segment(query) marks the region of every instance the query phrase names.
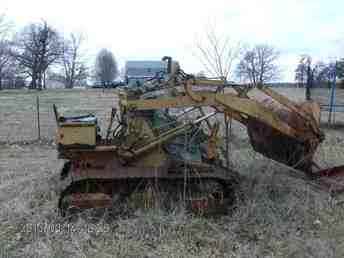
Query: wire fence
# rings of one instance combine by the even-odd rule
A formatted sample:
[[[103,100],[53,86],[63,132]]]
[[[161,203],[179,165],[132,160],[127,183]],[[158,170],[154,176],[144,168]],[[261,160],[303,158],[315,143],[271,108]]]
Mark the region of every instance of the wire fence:
[[[309,89],[310,93],[310,98],[320,104],[322,112],[322,121],[329,123],[335,123],[344,122],[344,89],[339,88],[335,85],[326,85],[323,87],[312,87]]]
[[[114,90],[89,90],[51,90],[39,92],[35,91],[11,90],[0,92],[0,142],[23,142],[36,140],[40,138],[50,140],[54,139],[56,128],[56,123],[53,111],[53,104],[57,105],[59,112],[63,115],[69,116],[73,115],[92,114],[96,115],[101,128],[105,128],[110,118],[112,107],[117,107],[118,98]]]
[[[0,142],[17,142],[37,140],[39,137],[50,140],[54,139],[56,130],[56,123],[53,111],[53,104],[57,105],[60,114],[68,116],[90,114],[94,114],[97,118],[104,137],[110,119],[111,113],[111,109],[118,106],[118,97],[115,90],[89,89],[60,90],[48,90],[39,92],[26,90],[7,90],[0,91]],[[318,101],[323,107],[322,121],[326,123],[328,116],[328,112],[325,105],[329,105],[331,90],[327,88],[313,88],[311,92],[312,99]],[[293,100],[300,101],[304,100],[305,94],[305,89],[287,88],[278,88],[278,92],[284,94]],[[336,104],[344,103],[344,89],[336,89],[335,100]],[[344,112],[339,114],[339,108],[335,107],[336,112],[335,117],[337,121],[344,121]],[[241,134],[246,136],[245,129],[240,127],[239,130]],[[212,111],[205,108],[206,113]],[[221,115],[218,119],[222,119]],[[221,128],[222,133],[224,128]]]

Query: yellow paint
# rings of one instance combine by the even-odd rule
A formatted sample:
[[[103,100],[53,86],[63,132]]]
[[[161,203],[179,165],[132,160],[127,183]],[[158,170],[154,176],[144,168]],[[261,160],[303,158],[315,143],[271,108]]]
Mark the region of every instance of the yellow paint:
[[[68,125],[62,125],[58,128],[57,137],[57,142],[63,145],[72,145],[76,144],[85,145],[95,146],[96,144],[96,126],[94,125],[88,125],[82,124],[78,125],[76,124],[70,125],[66,124]]]

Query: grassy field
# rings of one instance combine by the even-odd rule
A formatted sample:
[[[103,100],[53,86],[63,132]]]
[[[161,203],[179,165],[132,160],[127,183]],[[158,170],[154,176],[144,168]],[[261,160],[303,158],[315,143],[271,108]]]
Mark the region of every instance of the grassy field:
[[[117,105],[117,97],[114,91],[90,90],[51,90],[37,93],[32,91],[4,91],[0,92],[0,142],[28,141],[36,139],[38,135],[37,128],[37,120],[36,97],[39,96],[40,108],[41,134],[43,138],[51,139],[54,135],[56,125],[52,107],[55,103],[58,107],[60,112],[68,115],[93,113],[99,118],[101,123],[106,123],[107,115],[111,113],[111,108]]]
[[[51,108],[53,103],[57,104],[62,112],[69,114],[94,113],[99,117],[101,124],[105,127],[111,107],[117,105],[114,91],[88,90],[63,90],[40,92],[42,131],[43,140],[39,142],[32,142],[37,136],[35,110],[36,92],[8,91],[0,92],[0,257],[251,257],[344,257],[344,208],[340,198],[334,199],[324,192],[317,191],[303,180],[290,176],[296,172],[280,164],[269,160],[254,152],[250,146],[244,129],[235,122],[233,130],[234,135],[231,145],[231,156],[234,168],[248,178],[242,185],[242,198],[238,201],[230,214],[220,217],[204,218],[185,213],[181,206],[170,213],[156,208],[148,211],[138,210],[126,213],[126,207],[117,207],[122,211],[115,214],[99,216],[86,212],[71,221],[59,216],[56,207],[59,193],[64,186],[59,180],[59,174],[63,161],[57,159],[57,153],[51,140],[54,134],[55,123]],[[315,159],[323,166],[331,166],[344,164],[344,129],[325,129],[326,139],[319,148]],[[302,101],[304,94],[302,90],[280,89],[281,93],[286,94],[293,99]]]

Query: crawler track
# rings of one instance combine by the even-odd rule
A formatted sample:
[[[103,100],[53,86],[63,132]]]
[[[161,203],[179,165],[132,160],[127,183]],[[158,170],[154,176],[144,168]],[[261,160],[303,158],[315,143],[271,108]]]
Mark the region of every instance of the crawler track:
[[[99,179],[84,179],[72,182],[61,194],[58,203],[58,207],[61,214],[64,215],[70,210],[80,210],[90,208],[116,208],[116,201],[121,201],[128,200],[138,206],[147,208],[155,206],[158,203],[164,207],[169,207],[170,202],[183,201],[188,209],[198,213],[203,213],[225,212],[227,207],[231,205],[235,200],[235,193],[239,181],[226,178],[219,178],[205,177],[199,178],[195,177],[181,178],[158,178],[154,178]]]

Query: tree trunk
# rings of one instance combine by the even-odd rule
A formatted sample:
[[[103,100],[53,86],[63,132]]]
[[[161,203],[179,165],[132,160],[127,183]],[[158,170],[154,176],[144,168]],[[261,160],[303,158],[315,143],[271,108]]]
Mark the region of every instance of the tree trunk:
[[[46,73],[44,70],[43,77],[43,88],[46,89]]]
[[[38,73],[34,72],[33,71],[32,78],[29,88],[30,89],[36,89],[37,87],[37,74]]]
[[[312,78],[312,74],[310,66],[308,66],[307,71],[307,79],[306,94],[306,100],[311,100],[311,88],[313,83]]]
[[[72,77],[71,77],[69,85],[70,89],[74,88],[74,79],[72,74]]]
[[[70,89],[74,87],[73,86],[70,78],[68,76],[65,81],[65,87],[66,89]]]
[[[38,76],[38,86],[37,84],[38,87],[37,88],[40,92],[42,89],[42,73],[39,73]]]
[[[0,90],[2,90],[2,76],[0,76]]]
[[[71,76],[68,81],[68,88],[71,89],[75,86],[73,84],[73,80],[72,76]]]

